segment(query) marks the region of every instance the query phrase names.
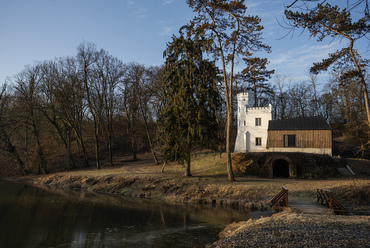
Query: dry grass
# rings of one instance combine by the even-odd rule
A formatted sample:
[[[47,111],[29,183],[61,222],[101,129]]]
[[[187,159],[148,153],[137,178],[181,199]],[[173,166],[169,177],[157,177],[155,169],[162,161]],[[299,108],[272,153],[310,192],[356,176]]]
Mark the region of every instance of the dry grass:
[[[370,176],[370,165],[369,160],[361,159],[360,159],[349,158],[345,159],[346,164],[348,164],[354,172],[358,175]]]
[[[48,175],[28,176],[19,179],[35,183],[64,188],[74,188],[97,192],[120,194],[130,196],[163,200],[165,201],[216,204],[251,209],[263,209],[270,208],[269,200],[280,191],[282,185],[289,189],[289,201],[315,201],[316,189],[320,188],[332,190],[336,198],[352,213],[370,215],[370,177],[365,173],[359,173],[367,170],[370,165],[370,161],[358,160],[347,160],[351,167],[356,173],[355,177],[334,178],[325,180],[293,179],[270,179],[251,177],[244,174],[236,174],[236,182],[227,182],[226,163],[226,154],[203,152],[193,154],[191,168],[193,177],[183,177],[185,167],[173,162],[165,166],[165,173],[161,173],[162,165],[155,165],[149,155],[140,155],[138,161],[129,161],[123,158],[117,158],[116,166],[111,168],[107,167],[99,170],[93,169],[88,169],[57,173]],[[224,239],[217,242],[209,247],[337,247],[342,245],[350,247],[365,247],[368,243],[368,239],[370,232],[370,216],[303,215],[292,212],[288,210],[270,217],[245,222],[235,223],[227,227],[222,234]]]
[[[230,225],[220,234],[221,239],[209,247],[298,247],[369,247],[369,242],[368,238],[370,234],[370,216],[347,216],[298,214],[288,210],[281,213],[273,215],[272,217],[263,218],[256,220],[250,220]]]
[[[370,177],[340,178],[325,180],[317,180],[269,179],[251,177],[241,174],[236,175],[236,182],[227,182],[226,165],[226,154],[204,152],[200,152],[193,155],[191,168],[193,177],[183,177],[184,167],[173,162],[165,166],[165,173],[160,173],[162,165],[155,165],[149,155],[141,156],[138,161],[115,163],[121,165],[111,168],[107,167],[99,170],[93,169],[57,173],[48,175],[30,176],[21,179],[35,183],[67,188],[74,188],[107,193],[113,193],[140,197],[162,199],[170,201],[184,202],[209,203],[261,209],[268,207],[270,199],[279,192],[282,186],[289,188],[289,201],[315,201],[317,188],[333,190],[335,196],[348,208],[370,213],[368,198],[370,200]],[[355,204],[363,207],[352,207]]]

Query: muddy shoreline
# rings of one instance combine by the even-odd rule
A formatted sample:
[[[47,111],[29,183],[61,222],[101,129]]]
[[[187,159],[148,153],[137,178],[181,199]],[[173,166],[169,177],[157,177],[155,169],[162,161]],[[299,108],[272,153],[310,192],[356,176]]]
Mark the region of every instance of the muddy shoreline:
[[[220,205],[252,210],[264,210],[271,209],[269,201],[272,197],[270,190],[260,185],[251,187],[247,187],[242,183],[227,183],[224,178],[217,180],[204,177],[196,177],[186,178],[173,174],[169,176],[165,174],[148,175],[139,171],[129,174],[126,170],[124,175],[113,171],[95,174],[88,171],[68,173],[68,172],[46,175],[28,176],[15,179],[19,181],[64,189],[76,189],[99,193],[114,194],[173,202]],[[338,216],[331,213],[323,215],[304,214],[296,213],[289,208],[285,211],[265,218],[230,224],[220,235],[220,240],[207,247],[335,247],[370,247],[368,239],[370,235],[370,216],[361,215],[353,216]],[[297,181],[288,181],[294,184]]]
[[[249,210],[271,210],[269,198],[261,196],[261,192],[246,192],[237,187],[229,186],[223,186],[219,187],[213,183],[208,183],[200,179],[192,180],[167,179],[159,178],[156,179],[137,176],[121,176],[109,175],[96,177],[79,175],[76,176],[60,174],[42,175],[31,177],[24,177],[16,179],[28,183],[29,183],[65,189],[74,189],[107,194],[116,194],[124,196],[135,197],[183,203],[207,204],[227,206]]]

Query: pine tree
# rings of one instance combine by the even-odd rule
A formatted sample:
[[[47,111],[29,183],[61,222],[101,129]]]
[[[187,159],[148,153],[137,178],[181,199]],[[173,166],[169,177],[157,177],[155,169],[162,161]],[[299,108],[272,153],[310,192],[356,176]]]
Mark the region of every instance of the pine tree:
[[[173,37],[173,41],[167,45],[165,53],[166,60],[164,70],[163,89],[163,108],[160,115],[161,129],[159,134],[166,142],[162,157],[164,161],[176,161],[182,164],[186,162],[186,167],[185,176],[191,176],[190,163],[191,150],[194,144],[204,147],[209,147],[215,144],[215,138],[217,137],[216,110],[219,105],[220,98],[216,83],[217,73],[217,69],[213,63],[202,58],[203,40],[193,40],[180,36],[179,38]]]
[[[222,64],[222,74],[224,86],[224,95],[226,103],[226,110],[227,114],[226,125],[226,144],[227,164],[228,180],[235,181],[232,168],[231,153],[231,129],[233,122],[233,87],[235,83],[234,69],[237,57],[247,57],[251,56],[253,52],[261,50],[270,51],[270,47],[262,43],[262,35],[261,31],[263,27],[260,23],[260,18],[257,16],[246,15],[247,8],[243,0],[187,0],[188,4],[197,14],[189,24],[182,27],[181,30],[185,30],[187,34],[202,37],[206,37],[208,41],[204,49],[212,56]]]
[[[307,29],[312,37],[317,37],[318,41],[322,41],[328,37],[334,39],[336,38],[348,40],[347,46],[329,55],[329,57],[321,62],[317,63],[311,68],[311,72],[316,73],[326,70],[330,67],[343,67],[348,66],[348,61],[351,61],[354,69],[343,74],[343,77],[357,77],[359,80],[364,98],[365,107],[367,115],[367,123],[370,128],[370,114],[367,84],[364,75],[364,70],[369,61],[367,61],[362,59],[354,47],[355,42],[364,37],[367,37],[370,31],[370,16],[368,12],[365,12],[363,17],[356,21],[352,20],[350,10],[346,9],[341,10],[337,5],[333,6],[329,4],[324,5],[320,2],[316,8],[305,12],[295,12],[286,10],[285,13],[286,17],[291,23],[292,27]]]

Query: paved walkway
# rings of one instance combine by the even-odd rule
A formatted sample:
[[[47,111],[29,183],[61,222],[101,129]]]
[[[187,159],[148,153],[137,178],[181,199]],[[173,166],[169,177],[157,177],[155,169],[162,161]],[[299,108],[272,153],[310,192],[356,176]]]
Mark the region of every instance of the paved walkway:
[[[328,208],[316,202],[298,202],[290,201],[289,203],[289,207],[294,211],[301,213],[312,214],[329,214],[333,212]]]

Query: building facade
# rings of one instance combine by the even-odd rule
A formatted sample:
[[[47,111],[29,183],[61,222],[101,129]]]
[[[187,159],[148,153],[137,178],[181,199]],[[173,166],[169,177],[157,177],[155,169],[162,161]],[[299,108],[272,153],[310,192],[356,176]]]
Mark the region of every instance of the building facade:
[[[267,146],[266,147],[269,152],[301,152],[319,154],[326,154],[332,156],[332,129],[323,117],[319,116],[302,118],[282,120],[274,120],[269,122]]]
[[[243,93],[237,94],[238,106],[238,112],[237,135],[234,152],[261,152],[266,151],[267,139],[267,133],[269,121],[272,119],[271,109],[271,105],[268,107],[254,107],[253,97],[249,97],[248,93]]]
[[[314,117],[279,120],[272,120],[272,108],[270,104],[268,107],[253,107],[254,103],[249,97],[248,93],[240,93],[237,95],[238,103],[238,110],[237,135],[234,152],[299,152],[332,155],[332,129],[323,117],[319,116]]]

